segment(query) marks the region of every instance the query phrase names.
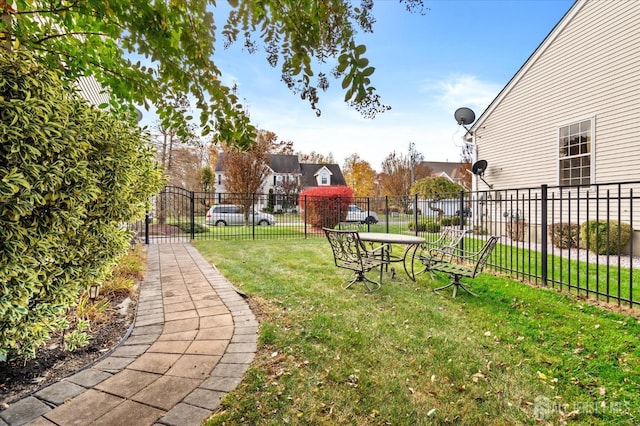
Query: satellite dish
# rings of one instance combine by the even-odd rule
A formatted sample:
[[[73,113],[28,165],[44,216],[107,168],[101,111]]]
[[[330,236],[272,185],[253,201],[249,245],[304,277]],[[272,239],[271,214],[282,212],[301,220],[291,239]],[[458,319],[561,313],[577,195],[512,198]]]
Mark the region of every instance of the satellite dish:
[[[475,113],[469,108],[465,107],[461,107],[456,110],[454,114],[457,123],[464,126],[473,123],[475,120]]]
[[[493,185],[490,184],[485,181],[483,177],[484,173],[486,170],[488,166],[488,164],[486,160],[477,160],[472,166],[472,172],[473,174],[478,176],[488,187],[492,189]]]
[[[484,173],[487,168],[488,164],[486,160],[477,160],[472,166],[472,173],[479,176],[483,176]]]

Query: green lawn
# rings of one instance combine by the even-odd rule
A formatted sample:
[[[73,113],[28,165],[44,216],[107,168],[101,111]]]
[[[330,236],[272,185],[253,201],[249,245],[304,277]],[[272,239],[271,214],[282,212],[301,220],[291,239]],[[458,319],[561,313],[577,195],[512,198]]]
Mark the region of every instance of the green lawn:
[[[638,346],[640,323],[633,317],[612,313],[553,291],[536,288],[505,278],[484,274],[471,284],[478,298],[462,292],[453,300],[448,291],[438,295],[430,290],[447,282],[446,276],[432,281],[428,274],[420,275],[416,284],[400,273],[393,280],[386,276],[380,291],[366,295],[361,284],[345,291],[340,286],[352,277],[348,271],[335,268],[326,239],[312,239],[300,241],[201,241],[194,244],[204,256],[259,306],[260,327],[258,356],[240,386],[223,400],[222,407],[207,424],[328,424],[465,424],[469,425],[556,424],[637,424],[640,420],[640,350]]]

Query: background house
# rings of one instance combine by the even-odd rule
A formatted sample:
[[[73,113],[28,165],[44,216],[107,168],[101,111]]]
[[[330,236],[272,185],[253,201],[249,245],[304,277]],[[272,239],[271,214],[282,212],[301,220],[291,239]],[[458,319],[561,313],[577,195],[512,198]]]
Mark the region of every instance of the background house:
[[[435,177],[445,177],[453,182],[461,185],[464,187],[466,184],[466,180],[464,174],[466,170],[470,170],[470,164],[459,162],[446,162],[422,161],[418,166],[428,171],[430,176]]]
[[[555,27],[470,129],[471,141],[476,149],[476,159],[486,159],[489,165],[483,178],[495,188],[518,188],[542,185],[582,185],[640,179],[640,72],[640,1],[604,1],[578,0]],[[474,186],[480,190],[489,188],[477,178]]]
[[[270,154],[269,159],[269,172],[259,192],[267,195],[271,190],[276,196],[275,210],[283,209],[297,204],[297,195],[303,190],[309,187],[347,185],[339,165],[335,164],[320,164],[300,163],[297,155]],[[226,191],[224,183],[225,176],[222,159],[220,154],[215,168],[216,190],[216,196],[219,203]],[[266,206],[266,198],[262,197],[257,204],[262,207]]]

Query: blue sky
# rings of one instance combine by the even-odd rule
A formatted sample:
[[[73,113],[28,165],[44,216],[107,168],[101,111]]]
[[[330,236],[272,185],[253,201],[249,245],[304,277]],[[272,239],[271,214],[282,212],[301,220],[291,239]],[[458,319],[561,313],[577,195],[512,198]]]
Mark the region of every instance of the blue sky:
[[[288,90],[280,78],[279,69],[270,67],[262,53],[249,55],[238,45],[226,50],[219,46],[213,59],[223,72],[222,81],[228,84],[236,83],[254,124],[259,128],[275,132],[280,140],[293,141],[294,150],[306,153],[314,151],[325,155],[331,153],[340,167],[349,155],[356,153],[379,172],[384,159],[393,151],[407,153],[411,141],[428,161],[459,161],[463,129],[454,121],[454,110],[463,106],[472,108],[478,117],[524,63],[573,4],[573,0],[452,0],[424,1],[428,9],[424,15],[410,13],[396,0],[376,0],[373,11],[376,21],[373,34],[358,33],[357,40],[367,46],[367,56],[376,70],[372,77],[373,84],[385,104],[392,106],[392,110],[368,120],[343,102],[344,94],[338,81],[332,80],[332,87],[320,95],[321,118],[317,118],[306,102]],[[329,74],[332,65],[321,70]],[[218,27],[222,27],[221,19],[217,16]]]

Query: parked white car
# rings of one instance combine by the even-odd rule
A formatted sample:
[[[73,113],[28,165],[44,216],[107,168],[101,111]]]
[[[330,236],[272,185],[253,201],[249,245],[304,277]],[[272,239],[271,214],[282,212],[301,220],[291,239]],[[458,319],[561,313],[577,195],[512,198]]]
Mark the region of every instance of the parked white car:
[[[244,214],[241,206],[225,204],[211,206],[206,215],[205,225],[225,226],[230,225],[244,225]],[[270,214],[258,212],[254,210],[249,216],[249,225],[276,225],[276,220],[274,216]]]
[[[349,205],[347,213],[346,222],[355,222],[367,224],[374,224],[378,222],[378,217],[376,213],[372,211],[366,211],[362,209],[356,205]]]

